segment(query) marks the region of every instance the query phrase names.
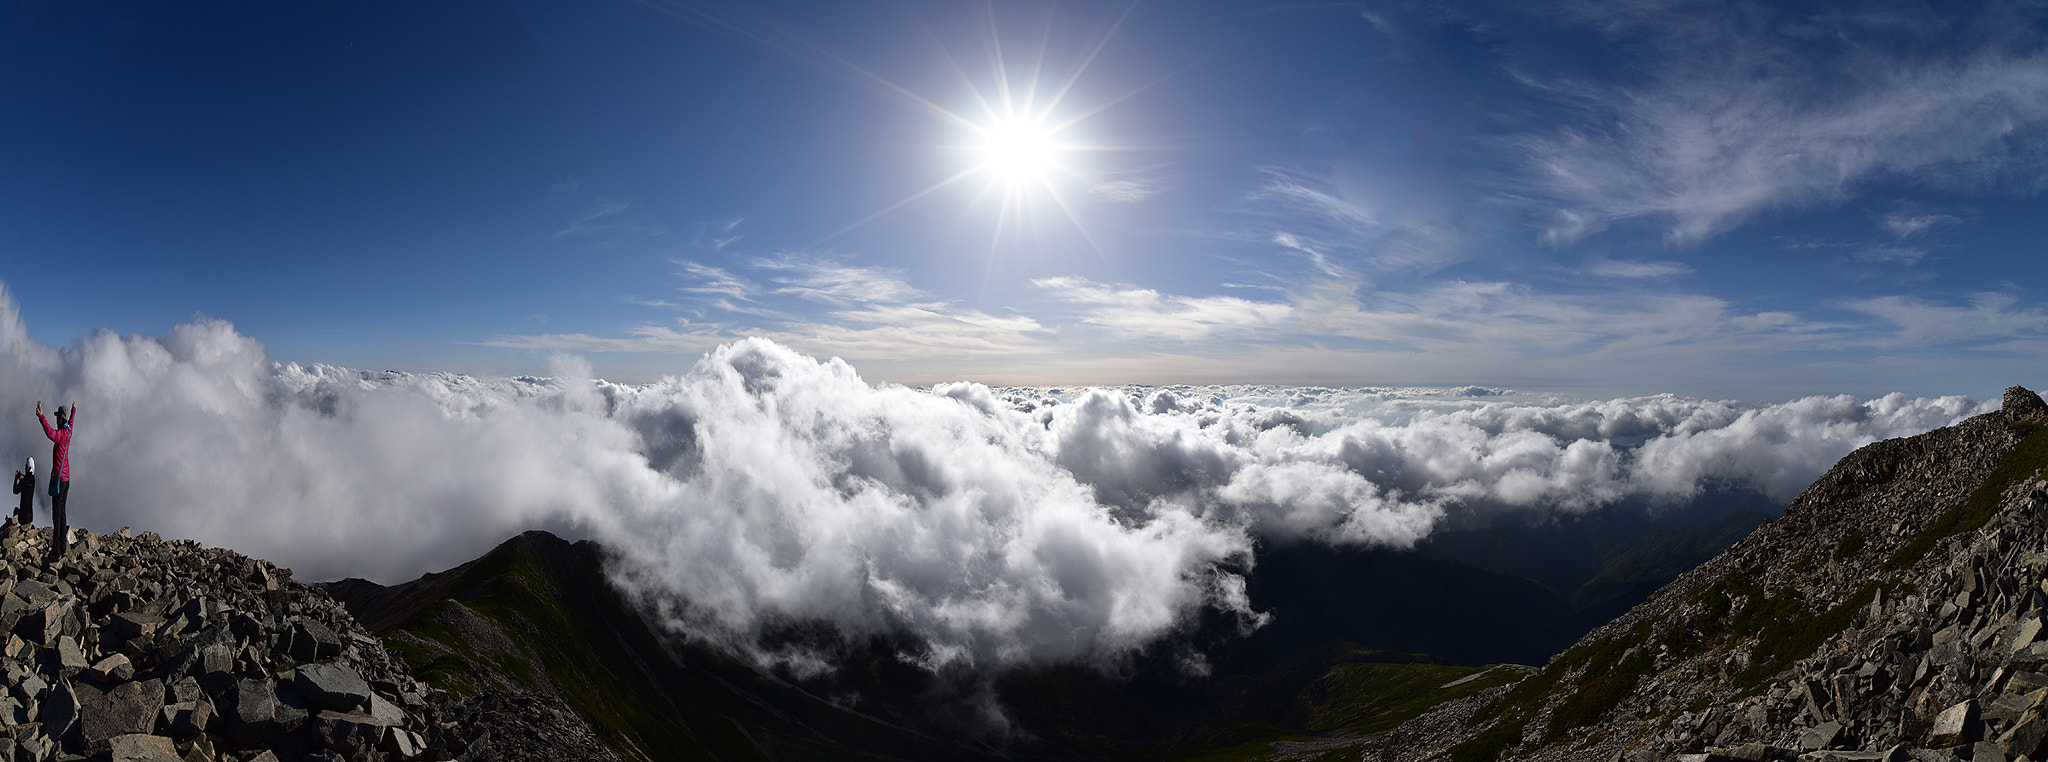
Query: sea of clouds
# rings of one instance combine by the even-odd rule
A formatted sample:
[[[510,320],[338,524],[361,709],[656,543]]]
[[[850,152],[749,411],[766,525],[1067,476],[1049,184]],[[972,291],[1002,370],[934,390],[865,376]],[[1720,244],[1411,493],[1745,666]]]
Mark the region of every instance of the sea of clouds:
[[[1340,389],[1275,387],[995,388],[961,382],[923,389],[868,384],[846,362],[814,359],[758,338],[725,345],[663,382],[634,387],[594,379],[580,360],[562,358],[550,378],[484,378],[279,364],[228,323],[200,318],[159,337],[99,332],[62,349],[33,340],[14,301],[0,291],[0,406],[16,423],[0,429],[0,455],[37,458],[47,480],[49,446],[32,419],[34,403],[79,402],[70,521],[101,532],[129,526],[232,548],[294,568],[302,580],[363,576],[389,583],[458,564],[525,529],[545,527],[596,539],[618,552],[615,577],[689,634],[741,644],[778,625],[824,622],[846,635],[907,634],[924,664],[998,666],[1115,656],[1175,631],[1206,606],[1258,620],[1244,583],[1255,543],[1305,541],[1407,547],[1452,517],[1518,512],[1579,513],[1621,501],[1677,506],[1709,486],[1754,489],[1784,503],[1841,456],[1870,441],[1917,433],[1997,408],[1968,399],[1809,397],[1780,404],[1746,405],[1665,395],[1585,403],[1485,389]]]

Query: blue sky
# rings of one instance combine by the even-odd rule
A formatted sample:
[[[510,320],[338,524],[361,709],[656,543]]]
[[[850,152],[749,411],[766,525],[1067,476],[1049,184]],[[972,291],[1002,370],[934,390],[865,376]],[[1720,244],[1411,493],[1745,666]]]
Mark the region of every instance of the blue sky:
[[[2041,386],[2048,339],[2039,250],[2048,167],[2048,15],[2018,4],[1472,3],[706,3],[590,2],[13,4],[0,28],[0,278],[37,340],[62,347],[97,329],[159,335],[199,314],[230,321],[280,361],[496,375],[547,372],[552,355],[580,354],[601,377],[640,382],[683,371],[708,348],[753,335],[853,363],[871,382],[1481,384],[1591,395],[1672,392],[1759,400],[1813,393],[1969,394],[1985,399],[2012,382]],[[1020,152],[993,153],[989,134],[1022,134]]]

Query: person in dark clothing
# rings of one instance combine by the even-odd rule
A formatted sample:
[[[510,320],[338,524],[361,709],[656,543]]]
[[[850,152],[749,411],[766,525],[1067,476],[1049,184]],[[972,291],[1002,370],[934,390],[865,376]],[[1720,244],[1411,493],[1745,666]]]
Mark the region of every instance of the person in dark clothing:
[[[36,415],[46,434],[53,444],[53,471],[50,489],[53,527],[49,559],[53,562],[61,558],[68,548],[68,528],[65,511],[69,490],[69,453],[76,413],[76,403],[72,403],[68,414],[62,405],[55,411],[57,426],[53,429],[44,417],[42,404],[39,400],[36,409]]]
[[[13,492],[21,496],[19,506],[15,515],[17,525],[24,527],[32,526],[33,501],[36,484],[36,478],[34,461],[32,457],[26,459],[24,470],[17,470],[14,476]]]

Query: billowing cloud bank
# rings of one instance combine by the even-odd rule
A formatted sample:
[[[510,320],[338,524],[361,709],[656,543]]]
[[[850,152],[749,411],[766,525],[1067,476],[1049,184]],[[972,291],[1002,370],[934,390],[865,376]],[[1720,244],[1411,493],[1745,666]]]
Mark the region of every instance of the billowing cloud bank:
[[[1925,430],[1992,408],[1966,399],[1813,397],[1761,408],[1668,396],[1576,403],[1494,396],[1490,390],[1349,390],[1242,387],[1090,390],[872,387],[841,361],[821,362],[759,339],[719,347],[678,377],[640,388],[593,380],[570,359],[549,379],[368,372],[270,362],[260,344],[220,321],[196,320],[161,338],[98,333],[63,351],[29,339],[17,306],[0,293],[0,408],[15,418],[0,434],[9,458],[49,453],[30,415],[35,402],[79,401],[72,521],[102,531],[126,525],[233,547],[295,567],[303,579],[361,575],[393,582],[468,559],[515,532],[537,526],[570,527],[620,550],[619,579],[676,615],[679,627],[740,642],[780,622],[825,621],[849,634],[908,633],[928,663],[993,665],[1084,658],[1131,649],[1174,629],[1204,605],[1256,615],[1237,570],[1257,540],[1409,545],[1457,511],[1583,511],[1629,497],[1681,502],[1709,484],[1747,485],[1784,501],[1855,446]]]

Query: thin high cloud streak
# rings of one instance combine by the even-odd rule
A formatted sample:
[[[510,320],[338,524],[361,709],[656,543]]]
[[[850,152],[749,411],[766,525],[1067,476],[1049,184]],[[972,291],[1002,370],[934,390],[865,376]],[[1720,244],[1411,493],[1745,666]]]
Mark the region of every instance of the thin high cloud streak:
[[[745,267],[763,277],[760,282],[739,271],[676,259],[684,304],[665,303],[692,316],[628,328],[624,337],[580,334],[502,335],[480,342],[486,346],[564,352],[648,352],[698,354],[741,338],[760,337],[815,355],[839,355],[886,362],[958,360],[963,357],[1035,356],[1050,352],[1047,328],[1031,317],[1014,313],[992,314],[941,299],[910,284],[899,270],[853,265],[827,258],[786,255],[740,260]]]
[[[1306,541],[1403,547],[1429,534],[1450,511],[1582,512],[1632,496],[1682,502],[1708,483],[1745,485],[1785,501],[1844,452],[1876,439],[1915,433],[1991,408],[1965,399],[1815,397],[1758,408],[1670,396],[1576,403],[1514,398],[1486,388],[1424,391],[1229,387],[1070,390],[871,386],[843,361],[819,361],[760,338],[718,346],[684,374],[638,388],[591,379],[578,361],[564,360],[552,379],[367,372],[270,362],[260,343],[221,321],[198,319],[160,337],[98,333],[62,350],[32,340],[12,299],[0,300],[0,404],[21,417],[0,436],[9,453],[45,454],[48,445],[27,418],[35,400],[80,402],[72,520],[102,532],[125,525],[227,546],[288,565],[310,580],[356,575],[394,582],[469,559],[511,534],[536,526],[570,527],[615,549],[614,578],[684,632],[749,650],[765,630],[819,620],[848,636],[907,634],[921,664],[984,667],[1114,657],[1174,631],[1205,606],[1261,621],[1241,574],[1255,543]]]
[[[1680,287],[1649,297],[1635,284],[1643,279],[1681,279],[1693,272],[1687,264],[1670,261],[1596,260],[1582,266],[1591,287],[1565,291],[1506,281],[1469,280],[1383,284],[1389,265],[1371,248],[1343,242],[1371,237],[1330,232],[1365,228],[1366,211],[1346,204],[1331,188],[1303,178],[1275,175],[1274,183],[1251,200],[1283,226],[1272,242],[1303,257],[1303,272],[1288,281],[1286,301],[1255,302],[1256,307],[1293,308],[1267,326],[1243,321],[1242,337],[1272,344],[1276,338],[1350,338],[1411,355],[1392,364],[1402,369],[1426,367],[1452,371],[1436,377],[1469,377],[1475,372],[1500,373],[1468,358],[1518,357],[1521,369],[1563,359],[1570,367],[1553,378],[1632,378],[1664,385],[1689,381],[1657,377],[1659,367],[1685,367],[1692,381],[1727,373],[1748,387],[1766,362],[1781,371],[1804,365],[1824,352],[1874,369],[1884,352],[1971,353],[1975,360],[1990,360],[1992,351],[2035,356],[2048,325],[2040,305],[2024,301],[2018,289],[1934,296],[1892,295],[1826,300],[1795,307],[1796,311],[1762,310],[1742,301]],[[1842,258],[1846,263],[1912,266],[1927,257],[1924,247],[1897,242],[1923,238],[1928,230],[1957,221],[1952,215],[1899,213],[1885,218],[1881,242]],[[1192,312],[1170,309],[1181,297],[1166,295],[1149,303],[1129,302],[1116,311],[1095,309],[1090,322],[1122,321],[1133,334]],[[1850,373],[1834,371],[1832,385],[1856,383]]]
[[[1769,210],[1833,204],[1872,180],[1910,179],[1923,187],[1946,190],[2038,192],[2048,168],[2042,160],[2048,119],[2048,59],[2023,8],[1992,8],[1948,14],[1904,6],[1861,13],[1820,13],[1766,4],[1586,3],[1579,8],[1579,19],[1658,54],[1640,67],[1643,76],[1615,83],[1570,74],[1520,70],[1524,82],[1590,115],[1583,123],[1513,141],[1513,149],[1528,156],[1525,191],[1554,205],[1544,234],[1554,242],[1570,242],[1624,220],[1647,219],[1675,242],[1698,242]],[[1903,235],[1925,228],[1931,220],[1887,226]]]
[[[1152,289],[1108,286],[1078,277],[1059,277],[1033,280],[1033,284],[1054,300],[1082,307],[1081,322],[1110,327],[1128,335],[1155,336],[1183,342],[1201,341],[1222,334],[1242,333],[1287,322],[1295,318],[1295,308],[1291,304],[1254,301],[1230,296],[1194,297],[1164,294]]]
[[[1358,266],[1362,252],[1322,240],[1344,213],[1324,207],[1299,219],[1303,232],[1274,233],[1272,242],[1300,255],[1302,271],[1289,276],[1252,273],[1273,281],[1258,298],[1180,293],[1077,276],[1035,278],[1023,302],[975,309],[918,288],[904,271],[793,253],[741,260],[722,268],[679,259],[674,300],[640,302],[670,314],[667,319],[624,328],[621,335],[558,334],[494,336],[487,346],[558,352],[699,354],[741,338],[764,337],[808,355],[844,357],[871,375],[928,386],[968,374],[1003,383],[1220,381],[1242,376],[1249,367],[1269,381],[1310,383],[1357,378],[1363,372],[1384,383],[1418,383],[1499,375],[1501,358],[1514,358],[1520,384],[1555,387],[1603,378],[1619,389],[1659,387],[1703,395],[1755,388],[1760,373],[1813,372],[1796,390],[1863,384],[1872,377],[1937,389],[1924,367],[1892,368],[1881,353],[1965,352],[1992,373],[2002,358],[2041,357],[2042,307],[2009,292],[1822,300],[1788,311],[1768,310],[1706,293],[1679,291],[1646,296],[1640,284],[1687,277],[1691,267],[1675,261],[1602,260],[1586,264],[1592,287],[1563,291],[1500,280],[1382,284],[1379,266]],[[1890,243],[1889,235],[1872,250],[1844,257],[1844,263],[1898,261],[1920,256],[1918,247]]]

